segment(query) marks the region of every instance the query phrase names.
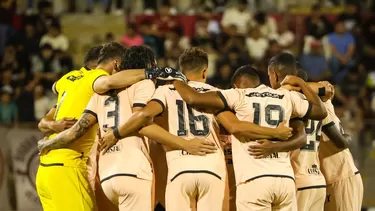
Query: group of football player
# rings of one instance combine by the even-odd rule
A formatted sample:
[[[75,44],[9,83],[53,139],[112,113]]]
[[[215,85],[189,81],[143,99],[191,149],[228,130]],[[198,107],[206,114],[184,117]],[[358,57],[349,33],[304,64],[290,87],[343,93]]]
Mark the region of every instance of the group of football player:
[[[155,53],[147,46],[134,46],[127,49],[117,43],[109,43],[103,46],[92,47],[86,55],[83,68],[69,72],[54,84],[53,89],[58,96],[56,106],[39,122],[39,129],[47,136],[38,142],[40,157],[36,186],[44,210],[95,210],[148,211],[164,207],[168,211],[216,211],[227,210],[250,211],[254,210],[345,211],[361,211],[363,186],[361,177],[348,148],[351,137],[344,133],[331,101],[334,96],[334,87],[328,82],[307,83],[306,73],[299,67],[293,55],[286,53],[279,54],[269,61],[268,70],[270,87],[262,83],[257,70],[249,65],[241,67],[235,71],[231,81],[232,89],[222,90],[207,84],[208,56],[202,49],[194,47],[185,50],[179,57],[179,71],[169,67],[157,67]]]

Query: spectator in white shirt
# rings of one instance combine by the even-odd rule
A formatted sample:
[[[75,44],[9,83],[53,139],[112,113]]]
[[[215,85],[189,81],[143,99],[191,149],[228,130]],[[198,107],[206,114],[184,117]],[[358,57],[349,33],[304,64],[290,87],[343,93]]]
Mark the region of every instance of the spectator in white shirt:
[[[247,9],[247,1],[245,0],[240,0],[238,4],[234,7],[228,8],[224,11],[223,16],[221,21],[221,25],[222,25],[225,31],[228,26],[235,25],[237,28],[239,33],[244,35],[248,33],[250,22],[251,24],[252,17],[251,13]]]
[[[46,44],[50,44],[54,50],[61,50],[59,51],[65,52],[67,51],[69,47],[69,43],[67,37],[63,34],[61,32],[60,25],[57,23],[52,23],[48,29],[48,32],[43,36],[42,37],[40,42],[40,46],[42,46]]]
[[[262,60],[264,58],[266,50],[267,50],[268,46],[268,41],[266,38],[262,37],[260,31],[259,27],[256,27],[251,30],[250,37],[249,36],[246,40],[246,47],[250,57],[255,60],[258,61]]]
[[[269,38],[271,38],[277,34],[277,23],[275,19],[271,16],[268,15],[264,12],[259,12],[254,16],[254,20],[251,25],[254,26],[252,27],[258,26],[260,27],[260,31],[263,36]]]
[[[277,41],[282,49],[288,52],[290,52],[291,48],[292,47],[295,40],[295,37],[292,31],[291,32],[288,28],[287,22],[283,21],[280,21],[278,25],[278,34],[271,36],[271,39],[277,40]]]
[[[40,120],[47,114],[51,107],[51,103],[49,98],[44,94],[44,91],[43,86],[39,85],[35,87],[34,92],[34,110],[35,120],[39,121]]]

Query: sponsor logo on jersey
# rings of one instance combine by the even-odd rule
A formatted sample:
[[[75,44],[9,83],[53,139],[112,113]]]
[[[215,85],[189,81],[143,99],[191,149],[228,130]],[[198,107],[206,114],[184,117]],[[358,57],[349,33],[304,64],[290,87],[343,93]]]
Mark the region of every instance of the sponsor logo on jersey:
[[[121,151],[123,147],[121,142],[117,142],[116,144],[107,150],[105,154],[116,153]]]

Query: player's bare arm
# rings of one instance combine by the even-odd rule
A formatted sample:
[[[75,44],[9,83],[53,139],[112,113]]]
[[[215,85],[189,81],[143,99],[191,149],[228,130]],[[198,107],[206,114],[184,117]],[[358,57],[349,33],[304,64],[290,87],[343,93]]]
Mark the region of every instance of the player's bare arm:
[[[323,103],[317,94],[311,89],[307,83],[300,78],[296,76],[287,75],[281,84],[284,85],[289,84],[293,86],[297,86],[301,88],[301,90],[306,97],[308,101],[312,104],[311,112],[309,112],[307,117],[310,119],[316,120],[320,120],[324,119],[327,115],[327,111]]]
[[[147,106],[140,110],[135,112],[131,118],[127,122],[116,129],[107,131],[103,136],[101,143],[100,150],[104,152],[115,144],[116,144],[119,139],[129,136],[130,134],[139,130],[139,134],[145,136],[162,144],[167,145],[173,148],[180,149],[184,150],[192,154],[197,155],[204,155],[208,153],[212,153],[216,151],[216,148],[214,144],[200,139],[188,140],[183,139],[177,136],[172,135],[167,131],[156,124],[152,123],[152,119],[156,116],[163,112],[163,107],[158,103],[154,101],[150,101]]]
[[[332,122],[322,127],[322,132],[324,132],[327,136],[338,148],[345,149],[349,147],[349,142],[351,141],[351,137],[347,134],[342,134],[337,127],[336,127],[334,122]]]
[[[257,141],[258,144],[254,145],[250,145],[248,150],[250,154],[251,155],[255,157],[257,159],[264,158],[276,152],[287,152],[298,149],[305,145],[307,141],[307,136],[306,136],[304,123],[303,121],[298,119],[295,119],[290,121],[290,125],[293,129],[293,136],[291,137],[286,141],[276,142],[272,142],[268,140],[265,139]]]
[[[330,99],[331,99],[334,94],[334,86],[327,81],[323,81],[319,82],[309,82],[307,83],[314,92],[320,97],[323,102],[325,102]],[[291,91],[297,91],[297,92],[301,91],[301,89],[300,87],[292,86],[288,84],[283,86],[282,87]]]
[[[76,124],[75,124],[70,128],[60,133],[53,138],[49,140],[40,140],[38,143],[38,148],[42,155],[43,154],[48,151],[54,149],[58,149],[67,147],[69,144],[81,137],[93,126],[97,123],[97,117],[90,113],[84,113],[81,117]]]
[[[104,76],[100,77],[94,82],[93,87],[94,91],[99,94],[102,94],[110,90],[114,89],[118,89],[130,86],[142,80],[147,79],[173,80],[177,80],[186,81],[186,77],[181,73],[177,70],[167,67],[162,68],[154,67],[152,68],[127,70],[121,71],[110,76]]]
[[[219,92],[212,92],[200,93],[195,90],[185,83],[184,83],[180,81],[174,81],[174,86],[184,101],[188,104],[194,107],[203,108],[210,108],[219,110],[224,109],[226,105],[225,104],[218,93]]]
[[[110,76],[102,76],[98,78],[97,79],[94,83],[93,85],[93,89],[96,93],[101,94],[102,94],[112,89],[117,89],[129,86],[138,82],[146,78],[145,69],[137,69],[133,70],[128,70],[119,72],[114,74]]]
[[[228,132],[236,136],[242,136],[246,137],[249,141],[253,140],[264,139],[272,139],[274,138],[282,140],[286,140],[292,136],[292,129],[285,126],[285,121],[279,124],[278,128],[271,128],[263,127],[253,123],[245,121],[241,121],[230,111],[225,111],[217,114],[217,119],[223,126]]]
[[[52,108],[46,115],[39,123],[38,126],[39,130],[45,135],[50,135],[54,133],[58,133],[64,131],[64,130],[72,127],[77,121],[76,119],[72,118],[64,118],[57,121],[54,120],[54,117],[56,109],[54,108]]]

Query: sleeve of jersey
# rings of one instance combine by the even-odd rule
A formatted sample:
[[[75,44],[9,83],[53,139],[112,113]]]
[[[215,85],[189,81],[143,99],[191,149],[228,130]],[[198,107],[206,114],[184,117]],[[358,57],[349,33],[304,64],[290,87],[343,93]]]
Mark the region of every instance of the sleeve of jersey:
[[[327,110],[328,115],[327,116],[324,120],[323,118],[322,125],[322,131],[323,131],[331,126],[335,125],[335,119],[333,115],[335,115],[333,108],[333,106],[331,107],[332,106],[328,106],[326,105],[330,103],[330,101],[329,101],[325,103],[324,104]]]
[[[133,98],[133,108],[136,107],[145,107],[147,103],[153,96],[155,91],[155,87],[154,83],[150,80],[144,80],[136,84],[136,85]]]
[[[53,84],[52,90],[55,94],[59,94],[61,92],[60,88],[61,89],[63,82],[63,78],[61,78]]]
[[[97,99],[98,95],[96,94],[94,94],[91,98],[83,113],[87,113],[93,115],[97,120],[97,115],[98,111],[97,106],[98,102],[97,104]]]
[[[100,77],[104,76],[108,76],[110,75],[106,72],[102,70],[90,70],[88,75],[89,79],[88,77],[88,82],[94,92],[94,84],[96,80]]]
[[[153,101],[158,103],[162,106],[163,110],[161,113],[163,113],[166,107],[166,101],[165,90],[165,86],[161,86],[159,87],[155,90],[154,95],[153,95],[151,100],[149,101]]]
[[[306,100],[305,96],[299,93],[295,92],[292,91],[291,93],[290,91],[291,101],[293,108],[292,117],[304,118],[304,117],[308,116],[311,111],[312,107],[312,104]]]
[[[217,115],[222,112],[227,111],[234,111],[241,105],[242,99],[243,94],[244,94],[242,90],[234,89],[228,89],[230,90],[226,90],[218,91],[217,93],[223,102],[225,107],[225,108],[216,113],[216,115]]]

